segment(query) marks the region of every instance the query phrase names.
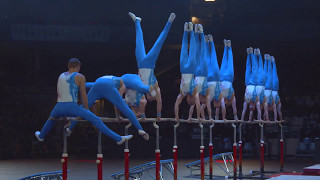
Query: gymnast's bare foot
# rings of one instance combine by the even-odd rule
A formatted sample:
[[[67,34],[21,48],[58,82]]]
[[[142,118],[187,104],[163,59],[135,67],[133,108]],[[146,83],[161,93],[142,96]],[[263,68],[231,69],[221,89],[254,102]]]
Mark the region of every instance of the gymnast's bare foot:
[[[141,22],[142,19],[140,17],[136,17],[135,14],[134,14],[131,12],[129,12],[128,15],[132,18],[134,22],[137,20]]]
[[[175,13],[171,13],[168,20],[171,24],[172,23],[176,17]]]

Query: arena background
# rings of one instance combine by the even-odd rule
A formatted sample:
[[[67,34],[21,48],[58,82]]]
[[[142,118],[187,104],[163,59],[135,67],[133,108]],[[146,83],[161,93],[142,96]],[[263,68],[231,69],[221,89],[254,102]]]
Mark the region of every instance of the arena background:
[[[164,26],[171,12],[175,12],[177,16],[173,24],[156,64],[155,72],[162,91],[163,104],[162,117],[173,117],[173,108],[175,99],[179,92],[180,75],[179,66],[180,51],[184,22],[191,21],[203,24],[205,34],[213,34],[219,64],[221,64],[223,49],[223,39],[231,39],[234,58],[234,66],[235,76],[233,85],[236,93],[238,113],[239,117],[242,109],[244,89],[244,76],[247,47],[260,48],[262,54],[269,53],[275,57],[278,71],[283,112],[287,127],[285,136],[301,143],[307,136],[314,143],[319,135],[319,95],[320,16],[319,11],[320,1],[314,0],[303,1],[295,0],[216,0],[216,2],[206,2],[198,0],[168,0],[154,1],[142,0],[130,1],[74,0],[38,1],[22,0],[18,1],[0,0],[0,90],[1,94],[0,113],[0,159],[40,157],[59,157],[61,153],[61,139],[62,123],[58,124],[47,136],[44,143],[37,142],[33,134],[43,126],[56,102],[56,83],[60,73],[67,70],[67,61],[72,57],[78,57],[82,63],[81,71],[89,82],[103,75],[114,75],[119,76],[126,73],[137,73],[135,55],[135,35],[134,24],[127,14],[130,10],[142,18],[142,27],[147,51],[150,49]],[[82,123],[73,133],[70,138],[69,153],[83,156],[96,151],[96,132],[89,123]],[[197,158],[199,141],[196,137],[195,125],[185,125],[179,128],[179,143],[182,147],[179,156]],[[136,136],[130,143],[132,157],[138,158],[153,157],[155,143],[154,138],[154,131],[151,125],[142,125],[150,132],[151,138],[149,142],[145,142]],[[170,123],[162,123],[160,127],[160,147],[163,158],[171,156],[172,139],[173,129]],[[104,137],[104,157],[122,158],[122,149],[109,139]],[[223,138],[232,136],[232,129],[230,125],[220,125],[224,128],[215,128],[214,135],[216,143],[223,145]],[[258,142],[258,130],[254,127],[246,127],[244,137],[249,141]],[[107,125],[117,132],[123,134],[125,124],[111,124]],[[299,153],[297,144],[287,144],[286,148],[295,150],[286,154],[295,156]],[[151,103],[147,108],[147,117],[155,116],[155,103]],[[104,116],[114,116],[112,106],[107,101]],[[278,138],[278,131],[269,130],[266,138]],[[185,119],[188,106],[184,103],[182,113]],[[151,148],[140,148],[147,145]],[[254,151],[253,157],[259,153]],[[216,150],[222,151],[223,147]]]

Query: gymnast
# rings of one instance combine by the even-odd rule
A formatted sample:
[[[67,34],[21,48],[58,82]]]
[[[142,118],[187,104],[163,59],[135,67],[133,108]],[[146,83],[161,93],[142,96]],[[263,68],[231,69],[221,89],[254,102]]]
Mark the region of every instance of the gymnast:
[[[259,69],[258,82],[256,87],[256,91],[257,97],[260,103],[261,108],[260,109],[260,114],[263,108],[264,110],[264,112],[268,112],[267,108],[268,108],[267,104],[265,103],[266,101],[265,95],[264,90],[265,92],[265,86],[267,75],[267,63],[266,59],[263,65],[263,62],[259,47],[258,49],[257,47],[256,52],[257,57],[258,55],[259,63]],[[265,121],[265,117],[264,115],[264,119]]]
[[[267,78],[265,88],[265,96],[266,100],[265,103],[268,108],[267,107],[267,111],[265,110],[264,116],[266,121],[269,121],[269,110],[273,110],[274,114],[274,117],[277,117],[277,113],[276,106],[274,102],[273,95],[272,97],[273,83],[273,69],[271,60],[271,56],[269,54],[265,54],[265,60],[267,60]]]
[[[207,53],[210,56],[207,58],[208,70],[208,86],[210,93],[210,102],[212,102],[214,106],[215,110],[215,120],[218,120],[219,118],[219,111],[221,104],[222,96],[223,98],[222,94],[220,82],[220,75],[219,66],[217,60],[216,52],[214,44],[212,35],[209,34],[208,36],[208,40],[207,49],[208,47]]]
[[[143,84],[151,87],[149,92],[146,96],[148,101],[157,100],[157,119],[159,120],[161,119],[162,101],[160,88],[157,80],[154,74],[155,65],[159,55],[160,51],[165,40],[167,36],[171,26],[176,16],[174,13],[171,13],[167,23],[157,40],[149,52],[146,54],[142,31],[141,26],[141,17],[136,17],[133,13],[129,12],[129,15],[133,20],[135,24],[136,36],[136,46],[135,53],[140,76],[142,80]]]
[[[197,119],[200,119],[200,104],[199,95],[196,83],[195,82],[194,77],[196,70],[196,50],[195,35],[193,31],[193,25],[191,22],[187,23],[187,21],[184,25],[184,32],[183,36],[182,43],[180,58],[180,69],[181,75],[180,92],[178,96],[177,97],[174,107],[175,119],[179,121],[179,107],[182,101],[185,97],[187,97],[187,101],[190,106],[192,106],[196,105],[197,117]],[[189,54],[188,51],[188,36],[190,33],[190,43]],[[192,114],[189,113],[189,119],[192,118]]]
[[[68,116],[76,117],[80,117],[87,120],[91,123],[104,134],[109,137],[113,139],[119,145],[128,140],[132,138],[132,135],[125,136],[121,136],[117,134],[111,130],[103,123],[101,119],[88,110],[88,101],[85,88],[85,76],[79,73],[81,64],[77,58],[70,58],[68,65],[68,71],[61,74],[58,79],[57,88],[58,97],[57,98],[57,103],[51,113],[49,118],[46,122],[41,131],[42,132],[36,131],[35,135],[40,142],[42,142],[45,136],[56,123],[55,119],[54,121],[49,119],[53,117],[56,118]],[[79,90],[80,94],[82,103],[82,107],[77,104]]]
[[[258,61],[256,57],[256,48],[254,51],[255,55],[254,53],[253,55],[253,48],[251,48],[253,47],[247,48],[247,60],[246,64],[245,81],[246,89],[244,99],[243,109],[241,119],[243,122],[247,107],[249,105],[250,112],[249,115],[249,121],[251,122],[253,118],[253,113],[255,109],[255,106],[257,106],[258,116],[258,120],[261,120],[261,115],[260,102],[258,97],[257,96],[256,87],[258,83],[259,70],[259,66]]]
[[[208,72],[208,68],[207,64],[208,54],[206,44],[208,39],[204,35],[203,30],[203,26],[200,24],[196,24],[195,27],[195,40],[197,48],[197,66],[195,78],[199,94],[199,98],[201,106],[201,110],[200,108],[202,119],[205,119],[204,110],[207,107],[209,118],[209,119],[213,119],[212,118],[210,99],[210,91],[208,88],[207,80]],[[190,109],[189,114],[191,115],[193,114],[194,106],[191,106]]]
[[[279,115],[279,121],[280,121],[284,120],[282,119],[281,104],[280,97],[278,93],[279,89],[279,81],[278,77],[277,70],[274,57],[272,56],[271,55],[271,59],[273,67],[273,80],[272,84],[273,82],[272,96],[274,101],[274,105],[276,108]],[[275,121],[277,120],[277,116],[275,112],[275,118],[274,116]]]
[[[223,97],[221,100],[222,114],[223,121],[224,120],[226,120],[226,105],[232,105],[233,112],[234,116],[234,120],[238,120],[237,113],[236,102],[235,93],[232,85],[234,76],[233,57],[231,46],[231,41],[229,40],[224,40],[224,52],[220,69],[220,76],[221,86]]]
[[[145,140],[149,140],[149,135],[143,129],[137,119],[135,115],[124,101],[123,102],[122,95],[126,88],[121,78],[114,76],[103,76],[99,78],[93,83],[88,83],[87,82],[86,87],[90,88],[90,89],[87,96],[88,96],[88,107],[92,107],[96,101],[102,99],[106,99],[110,102],[128,118],[133,125],[138,131],[138,134],[142,136]],[[71,132],[78,122],[74,120],[71,124],[71,126],[67,128],[67,131]]]

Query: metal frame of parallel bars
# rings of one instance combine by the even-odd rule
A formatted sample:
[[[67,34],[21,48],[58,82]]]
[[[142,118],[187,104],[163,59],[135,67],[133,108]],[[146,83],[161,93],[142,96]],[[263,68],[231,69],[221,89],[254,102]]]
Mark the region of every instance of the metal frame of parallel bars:
[[[260,172],[261,176],[260,179],[265,179],[264,174],[267,171],[264,171],[264,153],[263,130],[263,124],[278,124],[281,128],[280,151],[280,171],[283,172],[283,144],[282,125],[280,124],[285,121],[262,121],[256,120],[251,122],[247,121],[231,120],[204,120],[200,121],[194,118],[186,120],[182,119],[177,120],[174,118],[161,118],[161,122],[171,121],[178,122],[174,126],[174,135],[173,156],[174,161],[173,165],[174,171],[174,180],[177,180],[177,153],[178,149],[177,142],[177,129],[180,123],[199,123],[199,125],[201,132],[200,159],[201,161],[200,167],[201,175],[201,180],[204,180],[205,175],[204,168],[205,170],[204,155],[203,124],[211,123],[210,130],[209,155],[210,155],[209,170],[209,176],[211,180],[213,177],[213,162],[212,158],[213,154],[212,131],[215,123],[220,124],[231,123],[234,130],[233,156],[234,162],[233,166],[234,168],[234,175],[227,178],[231,178],[235,179],[240,178],[244,178],[242,175],[242,150],[241,131],[241,127],[243,123],[250,124],[259,124],[261,128],[260,148],[261,154]],[[157,122],[157,118],[146,118],[142,120],[139,119],[140,122],[153,122],[153,125],[156,130],[156,146],[155,150],[156,168],[156,180],[162,179],[160,172],[160,160],[159,135],[159,127],[156,122]],[[67,138],[66,127],[63,132],[63,150],[61,162],[62,164],[62,168],[63,180],[67,180],[67,167],[68,162],[67,143]],[[101,131],[98,134],[98,150],[96,164],[97,162],[97,176],[98,180],[102,180],[102,167],[103,159],[101,143]],[[125,143],[124,155],[125,161],[125,180],[129,180],[129,161],[130,153],[128,145],[128,140]],[[128,119],[109,118],[105,117],[99,117],[104,122],[129,122],[129,124],[125,126],[125,135],[127,135],[129,127],[132,125]],[[239,176],[237,176],[237,154],[236,131],[236,127],[235,123],[240,123],[239,128],[240,128],[239,145]],[[54,118],[52,116],[51,120],[83,121],[87,121],[78,117],[74,117]],[[246,176],[245,178],[250,178]]]
[[[251,173],[247,175],[243,175],[242,170],[242,128],[241,130],[242,122],[239,126],[240,130],[239,131],[239,174],[238,178],[241,179],[267,179],[270,177],[265,176],[265,173],[277,173],[277,171],[265,171],[264,168],[264,142],[263,135],[264,137],[264,123],[259,123],[260,129],[260,171],[251,171]],[[278,123],[280,127],[280,171],[278,172],[283,172],[284,159],[284,155],[283,136],[283,126],[281,123],[285,122],[283,121],[271,121],[274,123],[265,123],[268,124],[274,124]],[[260,175],[259,177],[254,177],[257,176]],[[265,121],[268,122],[270,121]]]

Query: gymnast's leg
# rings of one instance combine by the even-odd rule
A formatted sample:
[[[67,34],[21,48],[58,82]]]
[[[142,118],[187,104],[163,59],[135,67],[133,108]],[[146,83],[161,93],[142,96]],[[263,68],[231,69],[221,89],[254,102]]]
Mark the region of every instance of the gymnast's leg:
[[[167,23],[165,27],[161,33],[153,46],[146,56],[146,62],[151,63],[154,65],[155,65],[156,60],[157,60],[163,44],[166,38],[171,27],[172,23],[174,20],[176,16],[174,13],[171,13]]]
[[[111,138],[119,144],[121,144],[127,139],[131,139],[132,137],[132,135],[126,136],[121,136],[117,134],[110,129],[103,123],[101,119],[88,110],[76,105],[75,105],[72,110],[72,112],[75,116],[79,116],[87,120],[91,123],[100,131],[107,136]]]
[[[101,92],[96,87],[98,86],[94,85],[90,89],[87,95],[88,102],[88,106],[89,108],[93,106],[96,100],[100,100],[102,97],[99,92]],[[70,136],[71,132],[78,123],[78,121],[72,121],[70,126],[67,129],[68,136]]]
[[[136,36],[136,46],[135,53],[138,65],[143,61],[146,55],[144,42],[143,35],[141,27],[141,18],[135,16],[133,13],[129,12],[129,15],[133,20],[135,24]]]
[[[43,127],[40,132],[38,131],[37,130],[35,134],[39,141],[43,141],[44,139],[44,138],[51,129],[56,123],[56,121],[48,119]],[[63,113],[62,115],[61,110],[64,109],[60,107],[64,105],[61,103],[57,103],[54,108],[50,114],[50,117],[56,117],[63,116]]]

